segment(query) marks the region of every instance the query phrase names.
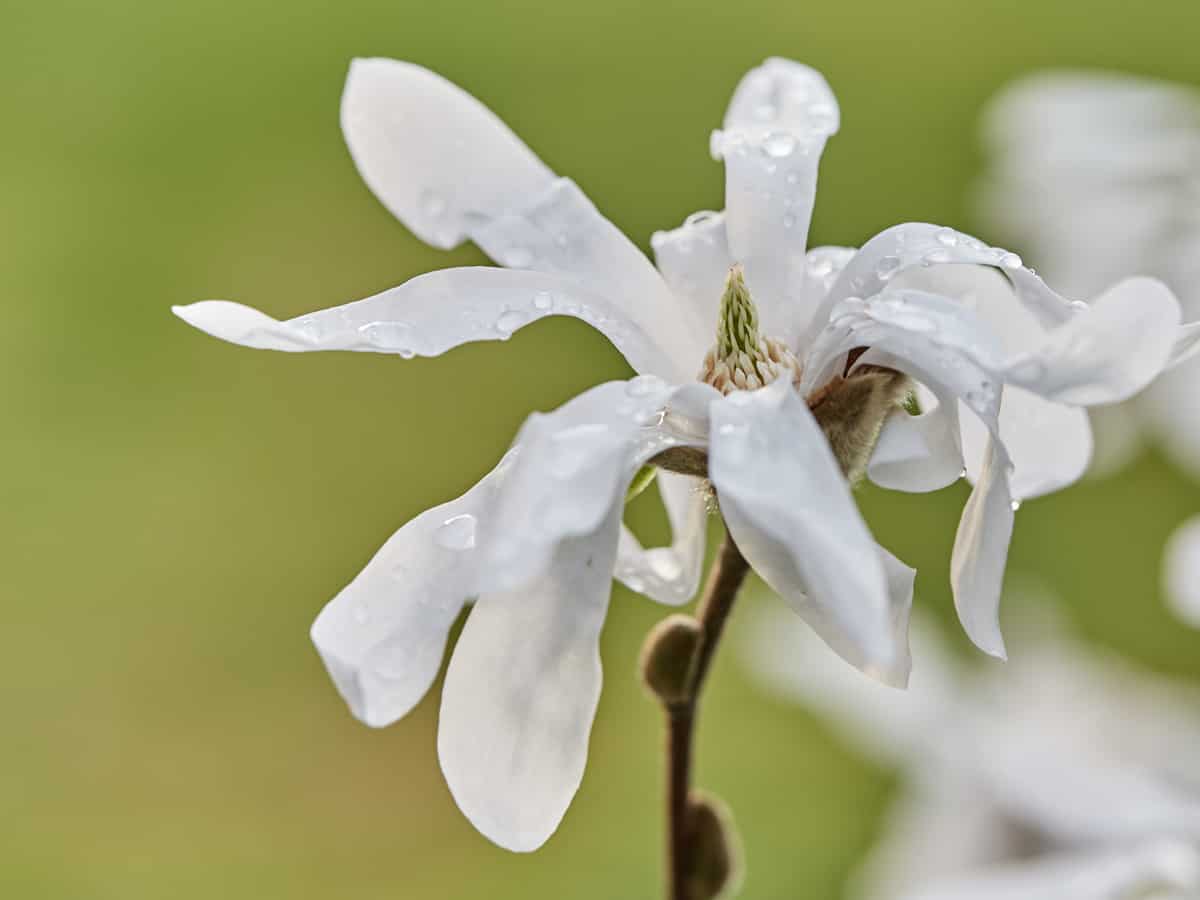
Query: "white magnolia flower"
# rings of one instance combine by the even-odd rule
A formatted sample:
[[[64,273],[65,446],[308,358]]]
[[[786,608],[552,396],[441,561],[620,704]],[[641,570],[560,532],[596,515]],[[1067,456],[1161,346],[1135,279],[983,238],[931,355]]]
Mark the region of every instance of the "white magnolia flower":
[[[989,653],[1003,653],[996,611],[1016,498],[1047,492],[1074,480],[1085,465],[1090,441],[1081,405],[1118,401],[1140,389],[1173,359],[1181,325],[1177,302],[1159,283],[1141,278],[1119,284],[1088,305],[1063,301],[1011,255],[947,228],[915,223],[886,230],[860,249],[805,247],[820,154],[838,125],[838,107],[823,77],[806,66],[774,58],[742,79],[712,145],[728,171],[724,212],[692,215],[680,228],[653,236],[657,270],[568,179],[558,177],[479,102],[431,71],[392,60],[358,60],[351,69],[342,103],[342,128],[359,171],[382,202],[425,241],[448,249],[469,238],[506,268],[470,267],[432,272],[365,300],[283,321],[239,304],[207,300],[175,311],[209,334],[246,346],[295,352],[336,349],[433,357],[465,342],[502,339],[550,314],[581,317],[606,335],[639,374],[629,382],[599,385],[550,413],[529,418],[502,463],[468,493],[407,523],[317,618],[312,638],[353,713],[374,727],[392,723],[413,707],[434,679],[451,624],[469,598],[476,601],[451,659],[443,693],[438,744],[443,773],[460,808],[487,837],[513,850],[535,849],[553,832],[579,784],[601,681],[597,647],[613,577],[663,603],[682,604],[695,592],[704,542],[706,498],[691,475],[710,478],[730,532],[749,563],[847,660],[894,684],[907,678],[906,626],[914,572],[876,546],[853,501],[843,471],[898,489],[925,491],[953,483],[966,468],[977,480],[954,546],[952,574],[959,611],[970,636]],[[662,493],[675,532],[672,547],[644,549],[620,523],[627,486],[648,461],[663,465]],[[912,416],[896,406],[911,384],[901,372],[920,382],[926,411]]]
[[[882,838],[854,880],[851,896],[861,900],[1120,900],[1200,898],[1200,763],[1194,751],[1200,740],[1196,690],[1169,682],[1071,640],[1052,622],[1021,633],[1020,652],[1002,669],[957,665],[926,622],[914,622],[915,664],[909,691],[898,695],[843,665],[776,603],[750,607],[740,656],[758,681],[778,696],[813,707],[852,745],[879,763],[902,772],[901,792],[885,819]],[[1044,615],[1047,598],[1037,597],[1036,608]]]
[[[981,213],[993,228],[1021,246],[1062,290],[1086,295],[1114,279],[1134,273],[1155,274],[1177,291],[1190,318],[1200,313],[1200,89],[1124,75],[1078,72],[1047,72],[1021,80],[998,96],[987,112],[984,135],[989,161],[980,196]],[[1111,471],[1132,460],[1148,435],[1185,471],[1200,479],[1200,360],[1192,360],[1164,376],[1134,403],[1109,411],[1099,420],[1101,471]],[[1200,588],[1192,573],[1200,569],[1200,519],[1177,531],[1164,558],[1164,581],[1170,601],[1184,620],[1200,626]]]

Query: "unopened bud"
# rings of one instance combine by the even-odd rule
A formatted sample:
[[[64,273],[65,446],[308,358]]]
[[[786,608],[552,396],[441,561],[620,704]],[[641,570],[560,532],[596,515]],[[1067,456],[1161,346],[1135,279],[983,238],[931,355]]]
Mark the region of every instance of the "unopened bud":
[[[911,382],[901,373],[879,367],[863,367],[844,378],[838,376],[808,398],[808,403],[848,481],[854,485],[863,477],[886,418],[893,412],[907,415],[904,406],[910,395]]]
[[[649,633],[643,645],[640,663],[640,671],[646,687],[667,706],[686,700],[690,670],[700,634],[700,627],[696,620],[686,615],[675,614],[659,622]]]
[[[688,900],[714,900],[719,897],[732,895],[740,876],[739,854],[737,834],[728,808],[718,798],[693,791],[688,801],[687,818],[690,869],[687,875],[686,887]]]

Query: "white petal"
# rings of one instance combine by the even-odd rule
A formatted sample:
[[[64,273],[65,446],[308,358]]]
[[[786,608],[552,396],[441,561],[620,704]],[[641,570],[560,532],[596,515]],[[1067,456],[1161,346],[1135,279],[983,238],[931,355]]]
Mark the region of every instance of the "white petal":
[[[787,380],[780,379],[764,389],[733,394],[713,404],[709,471],[726,523],[737,545],[756,572],[800,614],[837,652],[857,667],[891,684],[904,684],[907,679],[907,651],[903,643],[898,645],[887,577],[875,543],[855,506],[848,486],[815,419]]]
[[[1172,349],[1168,365],[1174,366],[1194,358],[1200,350],[1200,321],[1187,322],[1181,326]]]
[[[705,437],[680,429],[666,411],[675,393],[698,390],[711,400],[720,396],[715,390],[697,383],[673,392],[665,382],[652,376],[640,376],[628,382],[611,382],[588,390],[549,414],[532,414],[514,441],[521,448],[505,490],[488,521],[481,526],[478,537],[481,556],[477,584],[479,592],[514,590],[543,573],[563,540],[591,533],[616,509],[621,510],[627,488],[638,468],[656,454],[670,447],[704,444]]]
[[[839,129],[839,113],[836,99],[824,78],[816,70],[788,60],[773,58],[747,74],[738,85],[724,119],[724,131],[714,135],[713,153],[726,164],[726,226],[732,257],[743,265],[766,332],[791,341],[806,325],[813,311],[801,306],[807,233],[812,216],[819,160],[827,139]]]
[[[1184,843],[1164,840],[1131,847],[1096,849],[1049,855],[1037,859],[981,869],[974,873],[900,894],[898,900],[1083,900],[1129,900],[1134,897],[1154,896],[1153,891],[1196,888],[1200,883],[1200,857],[1195,848]]]
[[[365,181],[391,212],[428,243],[448,249],[469,237],[502,265],[563,275],[578,282],[588,293],[600,296],[657,341],[688,374],[704,353],[692,322],[681,315],[665,284],[642,252],[596,209],[571,180],[557,178],[489,109],[457,86],[420,66],[384,59],[367,59],[353,63],[343,96],[342,121],[347,143]]]
[[[867,473],[872,482],[884,488],[912,492],[924,492],[936,490],[953,483],[963,476],[963,451],[960,446],[958,407],[957,401],[951,398],[937,399],[935,393],[925,390],[932,402],[922,402],[922,413],[914,417],[903,410],[894,411],[886,420],[869,463]]]
[[[988,440],[980,474],[962,513],[951,558],[951,580],[957,613],[968,636],[981,650],[999,658],[1006,656],[999,620],[999,608],[1005,567],[1014,521],[1013,500],[1008,487],[1005,469],[1009,463],[1002,446],[992,438]]]
[[[655,232],[650,241],[657,265],[663,277],[683,307],[689,310],[700,335],[711,342],[715,337],[719,303],[729,270],[734,261],[729,251],[725,228],[724,213],[703,211],[689,216],[682,226],[668,231]]]
[[[1078,405],[1092,405],[1118,402],[1140,391],[1167,366],[1179,331],[1181,314],[1177,299],[1163,283],[1149,278],[1132,278],[1117,284],[1063,324],[1047,333],[1043,346],[1008,362],[1003,372],[1006,381],[1024,387],[1048,399]]]
[[[1014,499],[1021,501],[1051,493],[1078,481],[1088,469],[1091,458],[1092,438],[1088,415],[1084,410],[1048,401],[1019,388],[1006,386],[1003,391],[999,420],[999,433],[1012,461],[1013,471],[1009,479],[1010,489]],[[968,476],[972,482],[978,480],[989,432],[976,417],[967,415],[961,419],[963,455]]]
[[[471,592],[475,560],[474,539],[477,520],[485,518],[512,460],[508,456],[464,496],[427,511],[407,523],[388,540],[356,578],[325,606],[312,626],[311,637],[337,687],[357,718],[374,728],[388,725],[405,715],[425,694],[439,670],[449,630]]]
[[[677,373],[665,354],[650,338],[607,301],[562,278],[546,274],[486,267],[463,267],[430,272],[380,294],[362,300],[279,322],[252,308],[225,301],[206,301],[172,308],[181,319],[211,335],[243,346],[284,351],[347,350],[392,353],[403,357],[436,356],[467,342],[486,340],[505,340],[524,326],[550,315],[567,315],[582,319],[605,334],[636,370],[674,377]]]
[[[644,549],[629,528],[622,527],[615,577],[629,588],[664,604],[681,605],[694,598],[700,582],[708,514],[708,499],[700,481],[695,478],[660,470],[656,478],[674,537],[670,546]]]
[[[598,642],[609,600],[621,507],[615,506],[593,532],[559,543],[550,566],[537,579],[516,591],[480,595],[455,647],[444,685],[438,736],[439,762],[456,803],[476,828],[496,844],[519,853],[539,848],[557,828],[583,777],[590,731],[602,684]]]
[[[1168,541],[1164,552],[1162,577],[1169,606],[1179,619],[1193,627],[1200,628],[1200,515],[1191,518],[1177,528]]]
[[[354,60],[342,96],[341,121],[348,147],[365,182],[391,212],[426,242],[445,249],[457,246],[481,224],[539,195],[555,176],[503,122],[470,94],[433,72],[410,63],[378,58]]]

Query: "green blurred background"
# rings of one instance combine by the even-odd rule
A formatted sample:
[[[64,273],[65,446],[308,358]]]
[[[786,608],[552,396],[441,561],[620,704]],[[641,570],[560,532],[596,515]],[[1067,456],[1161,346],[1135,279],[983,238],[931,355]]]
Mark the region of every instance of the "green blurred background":
[[[5,305],[0,344],[4,738],[0,744],[0,896],[19,898],[654,898],[660,864],[659,721],[632,674],[641,635],[664,612],[618,588],[604,639],[606,682],[584,784],[559,833],[535,856],[509,855],[480,838],[454,808],[435,762],[436,689],[407,721],[379,733],[355,723],[334,691],[306,637],[311,618],[404,519],[463,490],[494,463],[529,410],[551,408],[591,383],[628,374],[619,356],[580,322],[544,321],[503,344],[473,345],[432,361],[357,354],[289,355],[247,351],[206,338],[170,316],[169,305],[213,297],[243,300],[282,317],[371,294],[431,268],[483,260],[472,247],[445,255],[419,244],[362,186],[341,141],[336,109],[351,56],[387,55],[431,66],[485,99],[559,172],[570,175],[644,248],[651,231],[721,202],[722,169],[708,158],[707,141],[740,74],[767,55],[789,55],[823,69],[843,103],[843,130],[826,152],[813,241],[851,244],[898,220],[928,219],[970,229],[966,191],[977,163],[974,134],[979,104],[1010,77],[1049,64],[1098,64],[1200,84],[1196,0],[1057,0],[682,4],[355,0],[323,4],[261,0],[50,2],[0,6],[0,295]],[[831,898],[871,836],[891,782],[836,742],[807,713],[758,697],[728,653],[719,661],[701,725],[699,780],[732,803],[748,849],[747,898]],[[1019,514],[1012,566],[1061,591],[1082,633],[1161,670],[1200,679],[1200,637],[1168,619],[1157,589],[1159,548],[1175,523],[1200,508],[1200,489],[1149,454],[1130,472],[1027,505]],[[877,536],[919,570],[918,603],[949,623],[948,556],[964,486],[928,496],[861,495]],[[635,514],[643,533],[661,533],[660,513],[641,500]]]

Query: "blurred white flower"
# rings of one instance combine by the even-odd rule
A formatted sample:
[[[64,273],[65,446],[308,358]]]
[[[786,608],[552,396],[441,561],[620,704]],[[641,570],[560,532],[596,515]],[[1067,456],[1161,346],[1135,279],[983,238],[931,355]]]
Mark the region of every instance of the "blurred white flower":
[[[958,665],[927,622],[914,620],[915,660],[911,686],[905,695],[886,689],[840,663],[812,634],[772,601],[748,607],[739,655],[757,681],[779,697],[813,708],[858,751],[902,774],[900,794],[884,819],[882,838],[854,879],[850,895],[859,900],[1127,900],[1135,898],[1200,898],[1200,713],[1195,689],[1146,674],[1107,654],[1085,648],[1045,620],[1021,634],[1020,649],[1004,668]],[[1045,597],[1035,607],[1045,614]]]
[[[980,190],[980,211],[991,228],[1022,247],[1062,290],[1086,294],[1116,278],[1139,272],[1159,277],[1177,291],[1190,318],[1200,312],[1200,89],[1148,79],[1107,73],[1049,72],[1023,79],[1001,93],[990,105],[983,125],[989,164]],[[1147,432],[1183,470],[1200,479],[1200,360],[1192,360],[1166,374],[1134,403],[1107,410],[1095,420],[1099,437],[1097,473],[1108,474],[1128,462],[1139,452]],[[1200,626],[1200,604],[1194,574],[1200,567],[1200,529],[1184,527],[1172,540],[1164,560],[1164,583],[1172,605],[1188,623]]]
[[[725,212],[698,214],[652,239],[658,270],[566,178],[557,177],[481,103],[434,73],[402,61],[364,60],[353,64],[343,97],[342,124],[354,161],[378,198],[422,239],[448,249],[469,238],[506,268],[470,267],[431,272],[371,298],[281,322],[235,302],[209,301],[175,309],[182,318],[210,334],[247,346],[296,352],[336,349],[433,356],[472,340],[501,340],[546,315],[578,316],[606,335],[640,375],[629,382],[601,385],[523,426],[505,460],[466,495],[409,521],[319,616],[312,630],[315,644],[352,711],[367,724],[385,726],[410,710],[434,679],[451,624],[469,598],[477,598],[451,660],[443,694],[438,744],[443,772],[459,806],[484,835],[513,850],[535,849],[554,831],[579,783],[600,685],[597,645],[613,576],[662,603],[683,603],[695,592],[703,549],[706,499],[686,475],[663,473],[662,490],[675,533],[673,547],[644,550],[620,522],[627,486],[641,466],[688,447],[715,488],[727,527],[749,563],[847,660],[894,684],[908,678],[906,631],[914,572],[875,545],[842,474],[862,468],[879,485],[928,492],[970,473],[977,483],[962,517],[951,565],[956,601],[968,634],[989,653],[1003,653],[996,609],[1017,498],[1049,492],[1076,479],[1086,464],[1091,443],[1082,406],[1121,400],[1140,389],[1174,359],[1180,331],[1179,305],[1160,283],[1143,279],[1124,281],[1087,306],[1055,295],[1013,255],[944,227],[902,224],[853,249],[805,247],[820,154],[838,125],[838,106],[822,76],[806,66],[774,58],[741,80],[711,148],[726,164]],[[895,405],[910,383],[899,372],[919,381],[926,411],[912,416]]]

